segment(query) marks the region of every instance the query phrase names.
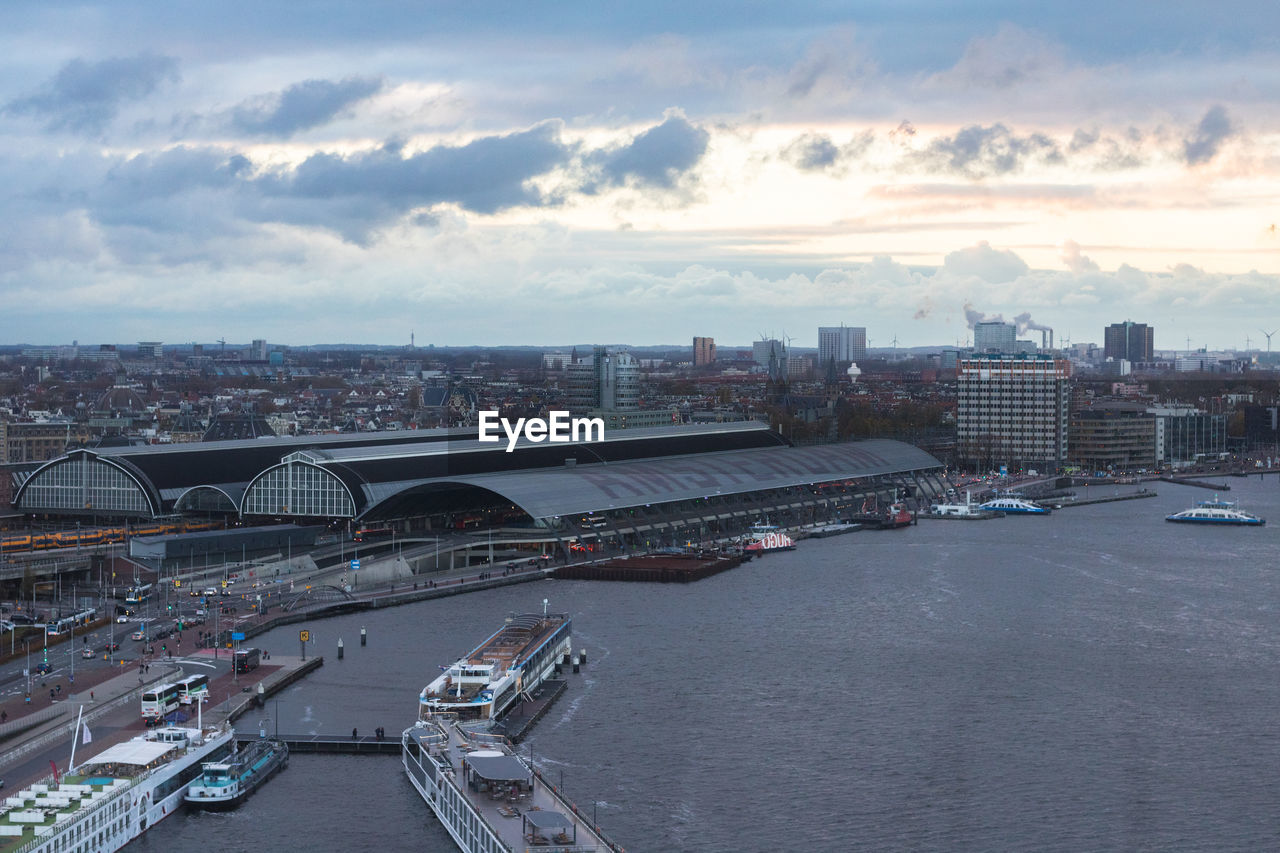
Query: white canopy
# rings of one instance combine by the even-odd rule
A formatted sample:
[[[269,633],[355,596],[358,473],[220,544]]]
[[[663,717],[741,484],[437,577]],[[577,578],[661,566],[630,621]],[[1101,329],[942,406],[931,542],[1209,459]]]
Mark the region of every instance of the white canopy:
[[[123,764],[141,766],[148,765],[176,748],[179,744],[140,740],[132,740],[111,747],[85,762],[85,764]]]

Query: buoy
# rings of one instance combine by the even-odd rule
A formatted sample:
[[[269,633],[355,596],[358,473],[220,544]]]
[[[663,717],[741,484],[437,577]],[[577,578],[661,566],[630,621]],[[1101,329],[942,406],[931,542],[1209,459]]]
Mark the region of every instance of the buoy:
[[[344,644],[342,638],[338,638],[338,659],[342,660],[344,656]]]
[[[579,654],[580,661],[585,664],[587,657],[584,649],[580,649]]]
[[[367,630],[363,625],[360,630],[360,646],[366,646],[367,642]]]
[[[579,673],[580,669],[579,659],[575,657],[573,661],[572,669],[575,674]]]

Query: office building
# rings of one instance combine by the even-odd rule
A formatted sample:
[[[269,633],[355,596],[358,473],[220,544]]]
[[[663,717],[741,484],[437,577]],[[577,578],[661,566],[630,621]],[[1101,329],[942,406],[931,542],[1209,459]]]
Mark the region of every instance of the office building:
[[[1010,353],[1015,352],[1016,328],[1014,324],[997,321],[982,321],[974,325],[973,349],[975,354],[992,353]]]
[[[712,364],[716,361],[716,348],[714,339],[710,337],[693,337],[693,359],[695,367],[700,367]]]
[[[1031,468],[1054,471],[1067,459],[1070,362],[1044,355],[975,355],[961,360],[957,380],[957,450],[962,459],[980,469],[993,469],[1006,464],[1012,470]]]
[[[1126,321],[1108,326],[1104,333],[1104,359],[1124,359],[1136,363],[1148,363],[1154,360],[1153,339],[1153,326]]]
[[[778,379],[785,375],[787,367],[787,351],[785,345],[774,338],[753,342],[752,359],[759,365],[766,368],[771,378]]]
[[[567,403],[571,412],[580,415],[597,410],[614,411],[633,411],[639,408],[639,364],[631,354],[624,352],[611,352],[601,346],[595,346],[590,357],[566,366],[567,378]]]
[[[841,325],[837,327],[818,327],[818,347],[819,351],[818,364],[825,368],[833,359],[839,367],[854,362],[864,360],[866,356],[866,327],[849,327]]]
[[[141,359],[154,359],[158,360],[163,358],[163,348],[161,342],[138,342],[138,357]]]
[[[1154,468],[1156,460],[1155,419],[1143,405],[1135,403],[1109,403],[1071,413],[1068,444],[1071,463],[1082,467],[1086,472],[1111,470],[1124,471]]]

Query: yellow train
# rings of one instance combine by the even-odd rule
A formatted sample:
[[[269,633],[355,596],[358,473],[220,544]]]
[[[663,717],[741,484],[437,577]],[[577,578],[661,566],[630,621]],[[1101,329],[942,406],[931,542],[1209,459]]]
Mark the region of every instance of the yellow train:
[[[225,525],[221,521],[192,519],[142,522],[136,525],[128,525],[48,532],[28,532],[0,536],[0,550],[5,553],[108,544],[124,542],[128,537],[162,535],[218,529]]]

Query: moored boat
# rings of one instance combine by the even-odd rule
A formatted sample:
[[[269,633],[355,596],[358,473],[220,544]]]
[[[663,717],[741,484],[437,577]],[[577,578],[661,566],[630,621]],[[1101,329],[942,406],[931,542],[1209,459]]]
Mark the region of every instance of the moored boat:
[[[1260,526],[1265,524],[1265,520],[1239,509],[1237,502],[1221,501],[1215,496],[1214,500],[1198,502],[1194,507],[1167,516],[1166,520],[1172,522],[1213,525],[1242,526]]]
[[[179,808],[189,783],[200,774],[201,763],[229,752],[234,735],[232,728],[163,727],[110,747],[67,772],[6,797],[0,812],[0,853],[50,853],[79,850],[107,853],[118,850]]]
[[[420,695],[420,719],[435,713],[454,712],[464,719],[496,720],[525,694],[534,689],[554,671],[554,665],[571,654],[571,619],[565,614],[546,614],[544,600],[544,613],[508,616],[504,626],[465,656],[449,666],[442,666],[443,673],[424,688]]]
[[[796,546],[794,540],[783,532],[769,532],[757,536],[753,541],[744,546],[744,551],[755,555],[777,551],[794,550]]]
[[[622,853],[622,849],[606,838],[600,829],[552,783],[515,752],[509,740],[487,729],[493,720],[481,718],[461,719],[457,712],[435,710],[450,705],[434,701],[431,686],[420,695],[418,721],[402,734],[402,763],[410,781],[463,853],[507,853],[519,850],[562,850]],[[568,616],[548,616],[544,614],[522,623],[522,617],[509,617],[506,625],[457,665],[470,669],[473,659],[484,650],[492,650],[496,641],[511,640],[520,660],[536,669],[532,662],[554,659],[541,657],[542,650],[568,651]],[[476,694],[470,685],[464,684],[463,697]]]
[[[184,799],[190,805],[207,810],[228,810],[237,807],[258,787],[279,770],[288,765],[288,746],[278,739],[262,739],[249,743],[224,760],[202,763],[202,776],[191,783]]]

